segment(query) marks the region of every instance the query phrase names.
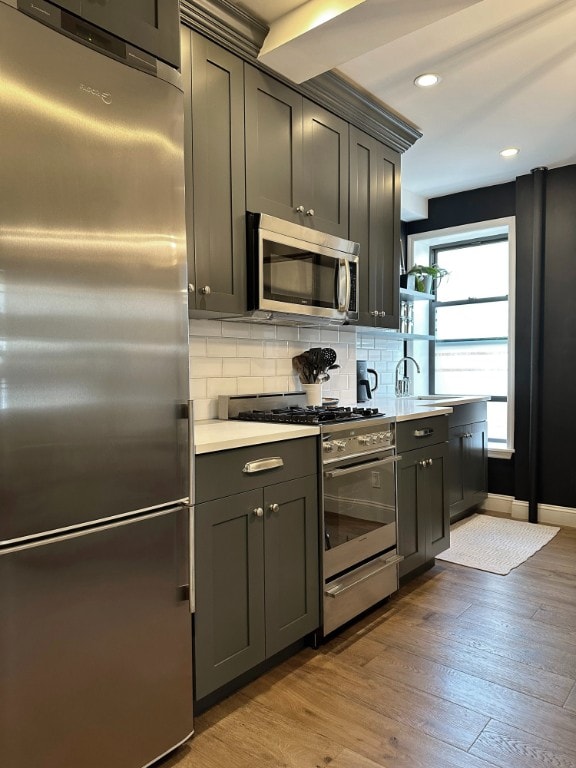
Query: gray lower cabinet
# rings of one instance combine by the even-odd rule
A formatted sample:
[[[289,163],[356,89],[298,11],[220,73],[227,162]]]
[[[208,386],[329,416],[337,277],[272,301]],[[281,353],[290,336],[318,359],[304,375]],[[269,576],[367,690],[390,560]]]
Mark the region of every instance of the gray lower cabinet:
[[[398,553],[404,557],[399,566],[399,574],[401,578],[418,572],[433,563],[435,556],[450,547],[450,525],[447,490],[448,456],[448,428],[446,415],[398,423],[397,428],[397,449],[402,458],[398,463]]]
[[[400,155],[356,128],[350,127],[350,239],[360,243],[359,288],[359,325],[376,328],[399,328],[400,203]]]
[[[247,64],[245,70],[246,140],[246,193],[248,210],[265,213],[344,238],[348,238],[348,195],[349,175],[348,124],[342,119],[304,98],[292,89]]]
[[[487,499],[487,424],[486,417],[487,409],[486,402],[455,406],[449,418],[449,469],[448,490],[450,519],[454,521],[464,516]]]
[[[244,72],[242,60],[201,36],[182,27],[182,70],[185,93],[185,140],[186,204],[189,286],[189,305],[191,313],[206,311],[236,314],[246,310],[246,266],[244,124]]]
[[[251,489],[196,504],[195,513],[195,548],[196,610],[194,621],[195,699],[200,700],[319,627],[318,486],[316,468],[316,443],[314,438],[198,456],[197,467],[199,499],[246,485]],[[243,470],[246,465],[260,460],[268,454],[284,459],[283,467],[251,476]],[[308,474],[294,477],[305,470]]]

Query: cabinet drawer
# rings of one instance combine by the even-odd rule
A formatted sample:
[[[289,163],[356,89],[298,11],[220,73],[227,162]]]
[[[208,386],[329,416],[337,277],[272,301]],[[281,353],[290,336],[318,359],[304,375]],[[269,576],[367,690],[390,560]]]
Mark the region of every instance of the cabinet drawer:
[[[448,440],[448,420],[445,415],[412,420],[398,423],[396,436],[397,448],[398,452],[406,451],[439,443],[444,442]]]
[[[311,437],[263,444],[196,456],[196,503],[211,500],[317,473],[317,438]]]
[[[448,416],[449,425],[450,427],[466,425],[472,423],[485,421],[487,413],[487,405],[484,400],[483,402],[472,403],[455,406],[453,408],[453,413]]]
[[[324,591],[324,633],[328,634],[363,611],[392,594],[398,589],[398,564],[402,559],[395,550],[384,556],[363,565],[342,577],[326,584]]]

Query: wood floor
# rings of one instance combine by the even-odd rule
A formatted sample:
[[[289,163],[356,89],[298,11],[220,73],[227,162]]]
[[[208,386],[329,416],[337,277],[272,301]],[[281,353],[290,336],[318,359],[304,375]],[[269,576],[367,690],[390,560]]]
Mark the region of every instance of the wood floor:
[[[549,544],[505,577],[439,561],[432,569],[400,590],[389,602],[336,636],[319,650],[305,650],[196,719],[196,736],[161,764],[161,768],[494,768],[576,768],[576,529],[564,528]]]

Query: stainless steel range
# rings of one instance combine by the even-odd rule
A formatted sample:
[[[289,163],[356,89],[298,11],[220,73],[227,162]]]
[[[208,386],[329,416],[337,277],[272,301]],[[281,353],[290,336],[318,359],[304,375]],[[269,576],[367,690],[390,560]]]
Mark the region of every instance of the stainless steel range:
[[[323,635],[328,634],[398,589],[398,562],[402,559],[397,553],[396,462],[402,458],[395,454],[395,421],[374,408],[326,406],[322,407],[306,407],[304,392],[294,392],[219,398],[219,417],[250,421],[317,425],[320,429],[322,477],[320,482],[322,503],[322,524],[321,539],[324,543],[322,583],[323,587]]]
[[[322,479],[324,556],[323,561],[323,631],[325,635],[329,633],[398,589],[398,562],[402,559],[397,553],[396,463],[400,458],[395,451],[395,424],[393,419],[380,415],[370,420],[354,424],[340,423],[322,429]]]

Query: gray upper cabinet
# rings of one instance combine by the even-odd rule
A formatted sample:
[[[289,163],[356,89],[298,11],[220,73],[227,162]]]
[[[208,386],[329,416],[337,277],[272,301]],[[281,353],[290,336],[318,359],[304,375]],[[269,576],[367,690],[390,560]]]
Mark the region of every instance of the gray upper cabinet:
[[[189,282],[189,305],[191,312],[207,310],[224,314],[243,312],[246,307],[245,251],[246,245],[245,222],[244,103],[243,61],[199,35],[182,28],[182,69],[185,91],[185,149],[187,228]]]
[[[112,2],[88,0],[50,0],[56,5],[67,10],[175,67],[180,67],[179,30],[179,0],[123,0],[121,2]]]
[[[376,328],[398,328],[399,318],[400,217],[400,155],[380,142],[351,126],[350,131],[350,239],[360,243],[359,282],[359,325]]]
[[[348,238],[348,198],[349,172],[348,123],[304,98],[295,91],[247,64],[245,68],[246,106],[246,193],[248,210],[266,213],[334,235]]]

